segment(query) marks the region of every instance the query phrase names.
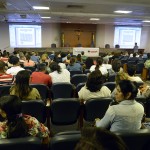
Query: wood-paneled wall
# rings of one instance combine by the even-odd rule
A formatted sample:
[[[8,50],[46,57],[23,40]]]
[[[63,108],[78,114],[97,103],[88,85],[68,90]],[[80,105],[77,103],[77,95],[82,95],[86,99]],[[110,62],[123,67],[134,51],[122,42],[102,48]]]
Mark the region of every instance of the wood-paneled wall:
[[[79,43],[83,46],[81,47],[91,47],[92,42],[92,40],[95,46],[96,36],[95,37],[96,32],[96,24],[73,24],[67,23],[69,24],[61,24],[61,32],[64,37],[64,46],[77,47]],[[79,41],[78,38],[76,30],[80,30],[80,32]],[[94,35],[94,41],[93,38],[93,33]],[[63,44],[62,45],[63,47]]]

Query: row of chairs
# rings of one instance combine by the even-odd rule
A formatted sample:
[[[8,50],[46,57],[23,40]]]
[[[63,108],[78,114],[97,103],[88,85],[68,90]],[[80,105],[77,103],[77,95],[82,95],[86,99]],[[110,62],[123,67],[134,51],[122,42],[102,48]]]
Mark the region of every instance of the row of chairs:
[[[129,150],[146,150],[150,149],[150,130],[148,129],[141,129],[143,130],[131,131],[127,132],[119,131],[114,133],[121,137],[127,146]],[[25,138],[6,139],[1,139],[0,142],[0,149],[3,150],[9,150],[13,149],[18,150],[22,149],[23,150],[44,150],[44,148],[42,148],[42,145],[40,139],[36,137],[23,137]],[[46,149],[48,150],[73,150],[79,141],[81,137],[81,135],[80,131],[71,131],[67,132],[62,132],[57,134],[52,138],[50,142],[50,147]]]
[[[148,129],[142,129],[140,130],[124,132],[122,131],[115,132],[115,134],[122,138],[125,143],[127,146],[129,150],[146,150],[150,149],[150,130]],[[50,145],[50,149],[53,150],[59,150],[61,149],[72,150],[74,149],[76,145],[79,141],[81,137],[81,135],[80,131],[71,131],[67,132],[64,132],[56,134],[51,140]],[[109,144],[109,141],[108,142]]]

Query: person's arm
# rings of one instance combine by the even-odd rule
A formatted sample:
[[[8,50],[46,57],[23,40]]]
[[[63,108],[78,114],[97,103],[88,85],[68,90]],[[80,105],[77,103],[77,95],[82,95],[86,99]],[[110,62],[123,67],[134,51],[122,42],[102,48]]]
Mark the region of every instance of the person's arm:
[[[41,123],[34,117],[28,116],[26,116],[25,121],[29,127],[29,131],[28,131],[30,135],[38,137],[42,139],[42,144],[49,144],[49,133],[50,135],[48,128],[46,127]]]
[[[99,127],[108,129],[111,125],[115,116],[115,113],[113,109],[113,106],[109,106],[109,107],[105,115],[101,120],[97,121],[96,122],[96,127]]]

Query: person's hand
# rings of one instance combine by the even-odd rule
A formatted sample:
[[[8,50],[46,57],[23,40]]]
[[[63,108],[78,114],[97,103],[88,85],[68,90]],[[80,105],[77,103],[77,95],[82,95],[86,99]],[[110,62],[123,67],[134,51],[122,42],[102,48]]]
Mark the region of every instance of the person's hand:
[[[147,84],[144,84],[139,87],[141,93],[145,93],[149,87]]]
[[[101,121],[100,120],[99,118],[96,118],[94,122],[94,126],[96,127],[97,122]]]

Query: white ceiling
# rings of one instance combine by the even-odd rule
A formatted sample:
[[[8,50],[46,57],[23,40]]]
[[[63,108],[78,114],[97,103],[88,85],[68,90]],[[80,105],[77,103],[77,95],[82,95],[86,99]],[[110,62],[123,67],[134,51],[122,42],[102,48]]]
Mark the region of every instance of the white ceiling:
[[[0,0],[0,22],[31,22],[36,23],[34,22],[47,23],[73,23],[104,24],[108,24],[129,25],[149,25],[150,23],[144,23],[141,21],[146,20],[150,20],[150,0]],[[31,7],[35,5],[38,6],[49,6],[51,10],[35,10]],[[127,10],[134,11],[130,14],[116,14],[113,12],[117,10]],[[100,18],[100,20],[98,21],[92,21],[88,20],[92,17]],[[49,16],[52,18],[50,19],[41,19],[42,16]],[[19,15],[24,15],[25,18],[23,18]]]

